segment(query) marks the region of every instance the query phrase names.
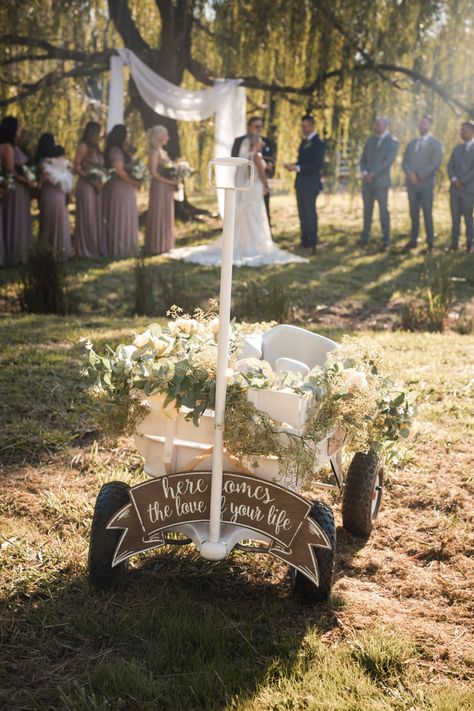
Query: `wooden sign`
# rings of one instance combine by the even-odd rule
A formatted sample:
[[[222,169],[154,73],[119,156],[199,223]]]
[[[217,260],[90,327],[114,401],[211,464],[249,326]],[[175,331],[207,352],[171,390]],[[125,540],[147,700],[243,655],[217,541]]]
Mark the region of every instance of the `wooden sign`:
[[[312,505],[304,498],[280,486],[250,475],[224,472],[221,505],[221,522],[248,529],[264,535],[271,539],[268,552],[301,571],[317,585],[319,580],[318,567],[313,547],[331,548],[325,532],[309,515]],[[129,490],[130,502],[115,514],[108,525],[107,529],[123,529],[123,534],[116,548],[113,566],[138,553],[164,545],[164,532],[185,523],[209,522],[210,511],[211,472],[193,472],[165,476],[137,485]]]

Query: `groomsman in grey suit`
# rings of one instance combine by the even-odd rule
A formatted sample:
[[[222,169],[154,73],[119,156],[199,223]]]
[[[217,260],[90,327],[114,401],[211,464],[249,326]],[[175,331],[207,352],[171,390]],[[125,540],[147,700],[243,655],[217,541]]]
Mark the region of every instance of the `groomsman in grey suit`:
[[[452,223],[451,243],[450,250],[457,251],[459,244],[461,215],[465,220],[467,244],[466,251],[474,254],[474,230],[473,221],[474,199],[474,121],[466,121],[461,125],[460,135],[463,142],[454,148],[448,163],[448,172],[451,183],[450,188],[450,200]]]
[[[389,133],[389,122],[386,117],[380,116],[375,119],[374,126],[374,134],[366,142],[360,162],[363,183],[362,188],[362,193],[364,209],[364,224],[359,244],[363,246],[367,245],[370,235],[372,221],[374,202],[378,201],[380,219],[382,231],[382,251],[386,251],[390,238],[390,216],[388,210],[388,190],[391,184],[390,169],[395,159],[400,142]]]
[[[444,148],[442,143],[431,135],[432,120],[431,116],[426,115],[421,118],[419,125],[419,137],[411,141],[407,146],[403,158],[402,167],[406,175],[406,182],[410,209],[411,225],[411,233],[410,240],[405,246],[403,251],[407,252],[416,247],[419,234],[419,221],[420,207],[423,211],[424,221],[426,233],[427,251],[432,253],[434,240],[434,232],[432,212],[435,175],[439,169],[443,158]]]

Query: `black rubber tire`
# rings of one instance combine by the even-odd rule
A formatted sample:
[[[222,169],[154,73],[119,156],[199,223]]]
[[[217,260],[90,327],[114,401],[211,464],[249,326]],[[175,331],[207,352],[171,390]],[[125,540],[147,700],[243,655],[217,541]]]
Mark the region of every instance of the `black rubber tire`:
[[[306,604],[317,604],[327,601],[331,591],[334,566],[336,539],[336,530],[334,516],[332,509],[316,500],[309,515],[314,521],[318,523],[326,534],[331,545],[331,549],[314,547],[319,570],[319,586],[317,586],[301,572],[294,568],[290,568],[290,581],[293,593],[302,602]]]
[[[366,538],[370,535],[380,508],[383,488],[383,468],[381,460],[375,452],[371,451],[366,453],[358,452],[354,455],[345,479],[342,502],[342,516],[344,529],[357,536]],[[377,498],[374,507],[374,494]]]
[[[130,502],[129,493],[129,486],[123,482],[115,481],[103,485],[97,497],[92,522],[90,538],[88,565],[89,582],[95,587],[102,590],[107,590],[122,583],[128,569],[128,560],[111,567],[115,551],[123,531],[119,530],[108,530],[106,527],[113,515]]]

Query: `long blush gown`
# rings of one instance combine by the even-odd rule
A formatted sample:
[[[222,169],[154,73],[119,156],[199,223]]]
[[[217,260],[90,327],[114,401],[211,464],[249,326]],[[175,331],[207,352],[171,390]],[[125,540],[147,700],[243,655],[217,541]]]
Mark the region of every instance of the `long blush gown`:
[[[32,244],[33,237],[31,216],[30,212],[31,200],[29,189],[20,182],[15,181],[15,190],[9,191],[3,200],[3,223],[4,259],[6,264],[11,265],[26,262],[29,250]],[[14,146],[14,164],[20,166],[27,162],[27,157],[19,147]]]
[[[71,253],[71,235],[67,202],[67,195],[59,186],[54,185],[44,178],[41,189],[39,201],[40,223],[40,239],[45,239],[54,250],[59,257],[65,260],[69,258]]]
[[[82,257],[91,258],[98,257],[104,252],[104,233],[102,211],[103,189],[97,191],[90,182],[83,177],[79,177],[76,187],[76,226],[75,233],[77,254]],[[104,164],[103,157],[99,149],[95,147],[89,148],[81,166],[82,170],[87,174],[92,168],[103,168]]]
[[[136,194],[134,186],[122,180],[117,176],[106,183],[103,189],[103,208],[105,257],[130,257],[136,253],[138,244],[138,216]],[[123,161],[126,166],[124,153],[120,148],[116,147],[111,150],[110,160],[112,164],[118,161]]]
[[[149,202],[148,210],[146,219],[145,238],[145,249],[148,254],[158,254],[167,252],[174,247],[174,205],[173,186],[159,181],[152,178],[150,183]],[[165,152],[161,150],[159,160],[161,164],[169,163],[169,158]]]

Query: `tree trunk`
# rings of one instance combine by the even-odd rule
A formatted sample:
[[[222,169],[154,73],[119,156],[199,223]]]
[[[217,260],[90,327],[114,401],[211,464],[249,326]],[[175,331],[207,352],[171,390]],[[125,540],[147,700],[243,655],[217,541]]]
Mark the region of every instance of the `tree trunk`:
[[[110,15],[126,46],[135,52],[153,71],[176,86],[181,86],[185,69],[189,66],[191,58],[191,38],[195,0],[177,0],[175,5],[172,0],[155,0],[161,19],[160,49],[150,47],[141,36],[131,14],[127,0],[108,0]],[[180,156],[180,146],[178,129],[176,120],[161,116],[146,104],[140,95],[132,79],[130,79],[129,88],[131,104],[140,114],[145,130],[155,125],[164,125],[168,130],[170,139],[167,145],[167,150],[172,160]],[[204,212],[198,210],[188,203],[185,197],[183,202],[175,202],[175,214],[179,219],[189,220]]]

